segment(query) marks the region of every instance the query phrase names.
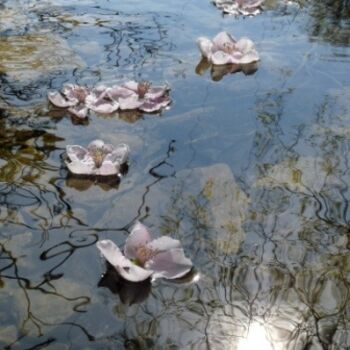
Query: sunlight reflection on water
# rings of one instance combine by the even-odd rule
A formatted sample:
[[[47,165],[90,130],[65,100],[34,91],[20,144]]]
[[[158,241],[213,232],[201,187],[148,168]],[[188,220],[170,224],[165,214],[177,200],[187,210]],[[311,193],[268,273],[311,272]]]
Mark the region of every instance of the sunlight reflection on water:
[[[238,345],[237,350],[273,350],[274,348],[268,339],[266,330],[264,326],[257,322],[253,321],[249,327],[247,336],[240,341]]]

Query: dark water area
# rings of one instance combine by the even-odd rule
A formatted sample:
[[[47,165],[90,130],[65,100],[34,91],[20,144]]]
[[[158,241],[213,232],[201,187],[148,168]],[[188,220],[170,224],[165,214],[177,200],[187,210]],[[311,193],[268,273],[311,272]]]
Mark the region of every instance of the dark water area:
[[[225,16],[209,1],[123,1],[9,0],[0,2],[0,345],[4,349],[187,349],[267,350],[272,349],[350,349],[350,206],[350,4],[348,0],[325,1],[265,1],[262,13],[252,18]],[[114,270],[106,266],[94,244],[100,239],[111,239],[121,247],[137,219],[145,223],[156,236],[168,235],[181,241],[187,255],[195,265],[192,275],[181,281],[158,280],[137,285],[121,280]],[[171,107],[158,114],[127,112],[106,116],[91,113],[83,124],[47,102],[47,91],[60,90],[66,82],[92,87],[100,83],[111,85],[133,79],[170,85]],[[97,137],[113,144],[126,142],[131,150],[128,168],[120,182],[97,182],[92,179],[70,176],[64,162],[66,144],[86,145]],[[261,59],[253,69],[234,72],[226,68],[215,69],[203,63],[195,40],[200,36],[213,37],[223,29],[238,38],[246,36],[253,40]]]

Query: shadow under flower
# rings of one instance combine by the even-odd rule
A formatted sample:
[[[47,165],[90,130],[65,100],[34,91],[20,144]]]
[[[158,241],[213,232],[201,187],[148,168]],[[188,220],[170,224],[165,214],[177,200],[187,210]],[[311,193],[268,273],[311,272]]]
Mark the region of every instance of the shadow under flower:
[[[258,69],[258,62],[254,62],[246,64],[235,64],[215,65],[209,62],[208,58],[202,57],[200,61],[197,65],[195,69],[196,74],[201,75],[205,74],[206,71],[210,69],[210,73],[212,81],[219,81],[227,74],[233,74],[238,72],[242,72],[246,75],[251,75],[255,73]]]
[[[120,299],[123,304],[130,305],[143,302],[148,296],[151,290],[151,279],[149,278],[143,281],[139,282],[132,282],[127,280],[120,276],[113,266],[107,262],[106,263],[107,269],[98,283],[98,287],[103,287],[107,288],[114,294],[118,294]]]
[[[140,282],[132,282],[127,280],[122,277],[110,263],[106,262],[106,272],[102,276],[98,283],[98,287],[103,287],[107,288],[114,294],[118,294],[120,299],[123,304],[130,305],[138,303],[142,303],[148,297],[152,287],[151,278],[145,280]],[[198,282],[200,275],[196,269],[192,268],[187,274],[182,277],[175,279],[171,280],[167,280],[167,282],[175,284],[186,284],[186,285]]]
[[[79,191],[83,191],[88,190],[91,186],[98,185],[102,190],[107,191],[113,189],[118,189],[120,183],[121,177],[127,174],[128,170],[128,164],[121,164],[120,171],[120,176],[113,176],[115,175],[107,176],[102,176],[104,177],[93,175],[78,175],[68,172],[66,180],[66,185],[75,189]]]

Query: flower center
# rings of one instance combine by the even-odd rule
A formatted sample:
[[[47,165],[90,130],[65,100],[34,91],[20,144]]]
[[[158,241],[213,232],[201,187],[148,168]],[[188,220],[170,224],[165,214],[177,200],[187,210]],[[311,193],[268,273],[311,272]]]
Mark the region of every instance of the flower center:
[[[87,93],[85,89],[81,87],[77,87],[75,93],[76,91],[76,98],[78,99],[79,103],[81,103],[85,102],[86,96],[87,98]]]
[[[144,98],[145,94],[149,91],[151,85],[152,84],[146,81],[145,81],[138,83],[137,90],[139,97],[140,98]]]
[[[236,50],[235,45],[234,43],[229,42],[225,42],[223,45],[223,51],[229,54],[231,54]]]
[[[154,250],[144,245],[137,248],[136,253],[137,256],[136,263],[141,266],[144,266],[144,264],[158,253],[158,251],[156,250]]]
[[[109,152],[106,149],[94,147],[89,150],[90,154],[94,161],[96,168],[100,168],[101,167],[104,160],[104,159]]]

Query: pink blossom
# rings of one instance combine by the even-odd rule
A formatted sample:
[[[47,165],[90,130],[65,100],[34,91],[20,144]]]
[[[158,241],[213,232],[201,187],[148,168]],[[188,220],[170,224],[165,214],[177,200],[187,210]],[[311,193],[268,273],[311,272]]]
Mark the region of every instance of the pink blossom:
[[[229,34],[226,32],[220,32],[211,40],[205,37],[201,37],[196,40],[203,57],[207,58],[209,62],[216,65],[233,64],[248,64],[259,60],[259,56],[252,41],[247,38],[242,38],[237,41]]]
[[[96,244],[101,253],[105,258],[117,271],[124,279],[134,282],[139,282],[151,277],[155,279],[159,278],[174,279],[182,277],[188,273],[192,268],[192,264],[191,260],[185,257],[180,241],[174,239],[167,236],[163,236],[156,239],[152,239],[148,229],[138,221],[133,228],[126,241],[123,254],[117,245],[110,240],[101,240]]]
[[[86,175],[97,175],[101,176],[118,175],[120,172],[120,168],[122,164],[126,163],[129,152],[129,147],[125,144],[120,144],[116,147],[110,144],[106,144],[101,140],[95,140],[89,144],[87,148],[85,148],[79,145],[67,145],[66,150],[69,161],[66,162],[67,167],[73,174]]]

